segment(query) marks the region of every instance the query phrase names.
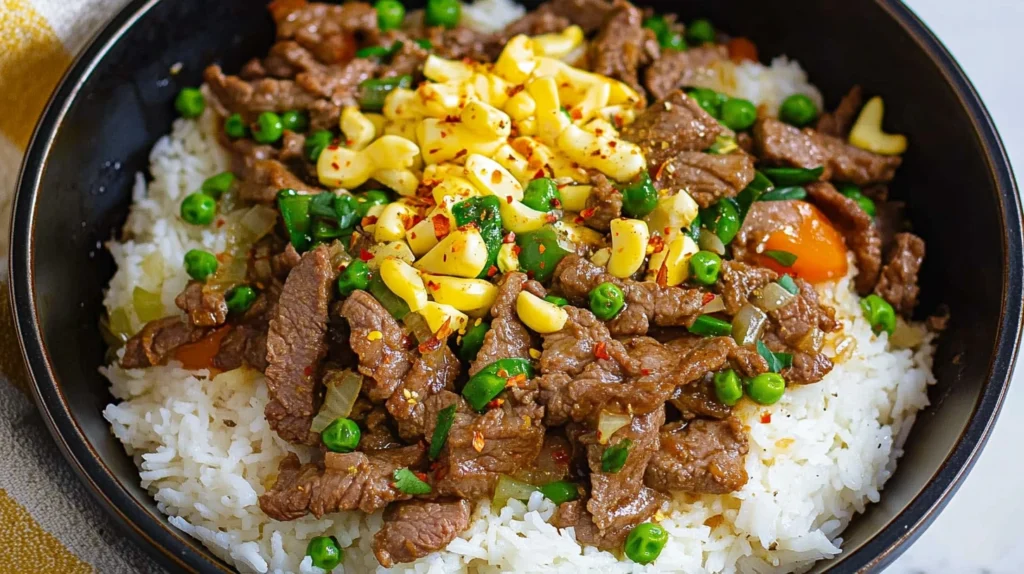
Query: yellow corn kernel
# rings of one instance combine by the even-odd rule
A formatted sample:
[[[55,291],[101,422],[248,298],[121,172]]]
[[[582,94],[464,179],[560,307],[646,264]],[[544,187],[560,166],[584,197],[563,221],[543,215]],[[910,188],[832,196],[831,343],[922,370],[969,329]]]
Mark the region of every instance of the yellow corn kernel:
[[[586,123],[598,115],[600,109],[606,107],[610,96],[611,89],[609,84],[605,83],[600,83],[590,86],[586,91],[583,99],[569,110],[571,120]]]
[[[432,197],[437,205],[446,205],[450,206],[467,198],[481,195],[480,190],[475,187],[469,180],[464,178],[451,176],[446,178],[434,187],[432,191]]]
[[[368,180],[376,169],[374,162],[362,151],[353,150],[340,146],[330,146],[322,151],[317,162],[317,173],[320,183],[328,187],[335,188],[354,189]]]
[[[584,34],[582,30],[579,26],[573,25],[566,28],[561,33],[553,33],[538,35],[532,37],[534,51],[536,55],[562,59],[583,44]]]
[[[377,169],[407,169],[413,167],[420,151],[416,144],[409,140],[401,137],[385,135],[371,143],[363,152],[369,157]]]
[[[497,266],[502,273],[507,273],[519,270],[519,260],[515,244],[509,243],[503,243],[497,255]]]
[[[426,322],[429,329],[436,334],[447,320],[449,324],[450,333],[461,332],[465,330],[469,320],[468,316],[452,306],[436,302],[428,302],[419,311]]]
[[[538,125],[536,117],[529,117],[515,123],[517,133],[521,136],[536,136],[538,132]]]
[[[494,195],[505,201],[510,198],[516,201],[521,201],[523,197],[523,187],[512,174],[498,163],[484,156],[477,154],[473,154],[466,159],[466,169],[469,179],[475,187],[486,194]]]
[[[528,79],[536,64],[533,43],[530,38],[524,35],[517,35],[510,39],[506,44],[494,65],[494,73],[513,84],[522,84]]]
[[[542,142],[551,145],[562,131],[571,124],[569,118],[562,110],[557,86],[554,76],[545,76],[533,80],[526,86],[526,90],[534,99],[536,103],[535,117],[537,122],[537,136]]]
[[[452,161],[462,163],[468,154],[478,153],[487,156],[493,155],[494,151],[504,143],[506,137],[493,134],[489,137],[480,135],[461,123],[445,122],[432,118],[427,118],[420,123],[417,129],[417,140],[420,145],[425,163],[430,164]]]
[[[536,332],[542,334],[553,333],[562,329],[568,318],[568,314],[562,307],[546,301],[526,291],[521,291],[517,297],[516,304],[517,315],[524,325]]]
[[[503,107],[503,110],[514,120],[518,122],[534,115],[536,111],[536,103],[532,96],[526,91],[520,91],[510,97]]]
[[[389,93],[386,97],[382,112],[385,118],[392,121],[405,120],[414,120],[423,115],[422,112],[419,98],[416,92],[410,89],[402,88],[396,88]]]
[[[386,205],[378,217],[374,230],[374,239],[379,242],[397,241],[405,238],[406,234],[406,224],[410,222],[417,214],[416,210],[400,201],[396,201]]]
[[[373,173],[372,178],[383,185],[395,191],[401,195],[408,197],[415,196],[419,185],[420,179],[413,171],[406,169],[379,169]]]
[[[552,223],[552,226],[560,235],[573,244],[586,246],[594,248],[601,248],[605,243],[604,234],[590,228],[569,221],[563,220]]]
[[[527,137],[518,137],[511,141],[511,146],[528,159],[528,165],[531,170],[528,181],[533,178],[537,171],[543,169],[550,172],[551,176],[557,179],[563,178],[578,183],[588,183],[590,179],[586,171],[568,158],[566,154],[559,152],[557,153],[547,146],[533,138]]]
[[[608,106],[598,111],[598,116],[604,119],[614,126],[622,127],[633,123],[636,117],[636,112],[633,106],[614,105],[616,106]]]
[[[342,111],[340,118],[340,128],[346,140],[346,147],[356,150],[362,150],[372,142],[378,133],[374,123],[360,112],[359,108],[354,106],[345,106]]]
[[[889,134],[882,131],[882,125],[884,114],[884,103],[881,97],[876,96],[870,99],[863,107],[849,135],[849,142],[856,147],[879,154],[890,155],[899,155],[906,151],[908,143],[906,136],[899,134]]]
[[[377,243],[367,249],[374,257],[366,264],[372,269],[378,269],[384,260],[391,258],[395,259],[411,264],[415,258],[408,245],[403,241],[395,241],[384,244]]]
[[[437,245],[438,240],[435,234],[435,230],[432,216],[429,216],[408,230],[406,239],[411,250],[416,256],[421,256]]]
[[[484,137],[492,137],[507,138],[511,131],[511,120],[509,116],[494,106],[478,101],[470,101],[465,106],[460,116],[463,125],[468,129]]]
[[[428,292],[436,302],[451,306],[461,311],[472,312],[490,308],[498,293],[498,289],[493,283],[482,279],[453,277],[449,276],[424,274],[423,278],[427,286]]]
[[[510,145],[506,143],[501,145],[491,157],[500,165],[510,172],[523,186],[533,179],[537,169],[531,169],[528,159]]]
[[[611,253],[611,249],[607,247],[599,249],[592,254],[590,259],[593,264],[603,267],[606,266],[610,259]]]
[[[548,223],[549,213],[536,210],[519,201],[508,202],[507,200],[500,201],[499,208],[503,227],[515,233],[525,233],[539,229]]]
[[[419,120],[405,119],[401,120],[388,120],[381,133],[388,135],[393,135],[404,138],[415,143],[417,139],[416,133]]]
[[[424,169],[423,177],[424,181],[440,182],[449,177],[456,177],[466,179],[468,176],[464,166],[450,163],[442,164],[431,164]]]
[[[667,237],[684,227],[688,227],[698,214],[699,206],[686,191],[681,190],[674,195],[660,198],[655,208],[646,218],[649,228],[655,232]]]
[[[455,229],[414,264],[417,268],[428,273],[474,278],[482,272],[487,261],[487,246],[476,227],[469,226],[462,229]]]
[[[423,73],[426,78],[435,82],[440,82],[463,81],[468,79],[474,74],[474,70],[473,66],[462,61],[444,59],[432,54],[428,56],[423,67]]]
[[[375,222],[376,220],[381,214],[386,206],[384,205],[373,205],[367,212],[367,218]],[[368,223],[362,227],[367,234],[374,234],[376,223]]]
[[[614,277],[625,278],[630,276],[637,271],[644,262],[646,251],[650,236],[647,224],[640,220],[619,218],[611,221],[610,230],[612,244],[610,258],[608,262],[608,270]]]
[[[680,285],[688,278],[690,270],[689,260],[699,249],[695,242],[688,236],[684,234],[680,234],[663,249],[666,254],[658,269],[663,264],[666,268],[666,277],[667,285],[672,286]],[[655,280],[658,275],[655,271]]]
[[[579,212],[586,208],[586,202],[592,191],[592,185],[567,185],[559,188],[559,192],[561,197],[562,208],[567,211]]]
[[[380,275],[386,286],[409,305],[410,311],[420,311],[427,303],[428,298],[426,288],[418,271],[407,263],[396,258],[390,257],[381,262]]]
[[[563,105],[570,106],[578,104],[585,96],[587,91],[593,84],[607,83],[610,88],[608,104],[612,105],[623,104],[631,107],[641,101],[640,95],[625,83],[573,67],[557,59],[539,56],[536,59],[537,65],[533,72],[534,78],[549,75],[555,76],[559,90],[559,94]]]
[[[451,83],[433,83],[425,82],[416,89],[422,112],[426,115],[439,118],[458,114],[460,105],[471,95],[466,85]]]
[[[598,136],[585,131],[574,125],[569,125],[557,139],[558,147],[572,161],[584,167],[596,169],[611,178],[623,182],[633,179],[646,167],[645,159],[639,147],[627,141],[606,136]]]
[[[583,127],[584,130],[597,136],[607,136],[613,138],[619,138],[620,136],[619,131],[609,122],[601,118],[595,118],[585,125]]]
[[[373,124],[375,131],[375,133],[379,135],[384,133],[384,128],[388,121],[381,113],[363,113],[363,116]]]

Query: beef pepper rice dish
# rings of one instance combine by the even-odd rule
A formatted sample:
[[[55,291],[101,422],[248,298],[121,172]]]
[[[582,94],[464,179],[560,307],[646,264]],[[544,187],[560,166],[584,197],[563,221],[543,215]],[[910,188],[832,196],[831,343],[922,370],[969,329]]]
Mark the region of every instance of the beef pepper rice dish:
[[[245,572],[792,572],[842,553],[842,531],[857,512],[878,501],[926,394],[940,317],[914,322],[925,242],[908,230],[904,205],[889,196],[908,139],[883,130],[884,96],[853,88],[832,110],[795,60],[761,55],[752,39],[729,36],[726,22],[686,21],[617,0],[551,0],[531,12],[506,0],[430,0],[424,10],[407,10],[399,0],[329,4],[275,0],[276,41],[267,54],[229,72],[211,62],[202,85],[182,88],[174,102],[180,117],[151,151],[149,174],[139,174],[123,236],[108,245],[119,267],[106,292],[102,332],[112,345],[106,374],[116,400],[103,413],[139,467],[141,481],[175,525]]]

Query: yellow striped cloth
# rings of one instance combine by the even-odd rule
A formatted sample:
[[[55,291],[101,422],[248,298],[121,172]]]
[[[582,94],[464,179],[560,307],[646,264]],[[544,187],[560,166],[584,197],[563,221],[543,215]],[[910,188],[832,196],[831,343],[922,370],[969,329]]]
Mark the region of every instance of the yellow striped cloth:
[[[0,0],[0,252],[3,256],[0,287],[0,491],[0,574],[100,572],[104,573],[161,572],[160,568],[122,535],[79,482],[53,442],[28,393],[26,376],[14,330],[6,283],[9,219],[19,165],[37,120],[50,95],[74,57],[127,0]]]

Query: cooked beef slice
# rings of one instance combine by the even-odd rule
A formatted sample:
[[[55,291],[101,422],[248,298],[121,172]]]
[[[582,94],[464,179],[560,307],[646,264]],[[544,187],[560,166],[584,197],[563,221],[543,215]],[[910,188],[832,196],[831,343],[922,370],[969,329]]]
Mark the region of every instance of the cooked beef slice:
[[[320,368],[327,351],[326,337],[329,305],[333,294],[333,283],[337,273],[331,262],[328,245],[320,245],[303,255],[298,265],[289,273],[269,325],[267,340],[267,359],[266,378],[270,399],[264,412],[270,424],[281,437],[292,442],[311,444],[317,444],[320,436],[309,431],[310,424],[319,409],[321,399]]]
[[[591,179],[592,190],[586,201],[586,208],[581,214],[585,225],[599,231],[607,232],[610,228],[610,222],[614,219],[622,217],[622,209],[623,199],[621,191],[616,187],[603,174],[594,174]]]
[[[670,403],[679,410],[683,419],[688,420],[699,417],[721,419],[729,416],[732,409],[719,401],[714,390],[713,377],[709,374],[695,382],[677,387],[671,396]]]
[[[265,372],[267,365],[267,336],[270,320],[275,314],[282,287],[278,279],[271,279],[265,290],[259,294],[253,304],[223,339],[213,361],[214,366],[223,370],[230,370],[246,364],[255,369]]]
[[[554,274],[553,289],[560,292],[575,304],[586,308],[588,293],[603,282],[611,282],[623,290],[625,297],[625,307],[615,318],[607,323],[612,335],[619,337],[645,335],[651,326],[689,326],[698,317],[703,306],[703,291],[674,286],[663,287],[653,282],[616,278],[585,258],[577,255],[567,255],[557,266]]]
[[[657,101],[637,116],[635,121],[621,130],[622,137],[640,146],[648,163],[652,177],[657,171],[657,166],[684,151],[702,151],[711,147],[723,130],[721,124],[700,107],[698,103],[679,90],[675,90]]]
[[[482,346],[469,370],[471,376],[499,359],[512,358],[530,359],[529,350],[533,344],[533,339],[530,333],[519,320],[516,310],[516,301],[519,294],[528,284],[532,284],[531,290],[544,289],[534,282],[529,280],[525,273],[513,272],[503,275],[498,284],[498,294],[491,308],[490,313],[492,318],[490,330],[486,333]]]
[[[658,189],[667,189],[674,192],[685,191],[702,207],[708,207],[722,198],[733,197],[745,188],[755,177],[754,159],[750,154],[740,152],[721,155],[694,151],[683,151],[664,162],[655,174],[655,184]]]
[[[750,298],[770,283],[778,279],[778,275],[773,270],[743,263],[739,261],[731,261],[725,260],[722,264],[718,282],[716,286],[725,306],[725,312],[731,316],[736,314],[742,306],[748,303]]]
[[[653,514],[664,500],[653,491],[643,486],[643,475],[650,459],[659,448],[659,430],[664,423],[665,413],[663,407],[647,414],[634,416],[631,423],[619,429],[603,443],[596,430],[583,434],[580,438],[581,444],[586,445],[588,462],[591,473],[591,497],[587,504],[588,511],[592,514],[595,525],[602,530],[636,524]],[[604,472],[602,458],[609,448],[627,448],[627,455],[624,466],[616,472]]]
[[[357,40],[365,44],[375,43],[379,31],[376,12],[372,6],[363,2],[348,2],[340,4],[294,2],[270,7],[276,23],[277,40],[294,40],[313,53],[319,61],[330,64],[344,62],[354,55]]]
[[[400,385],[412,366],[413,357],[408,349],[409,339],[401,326],[373,296],[364,291],[355,291],[345,300],[340,309],[340,313],[348,320],[351,332],[349,340],[352,349],[358,357],[358,371],[370,380],[364,380],[363,392],[371,401],[378,402],[386,401]],[[374,332],[381,333],[381,338],[369,336]]]
[[[275,279],[283,281],[291,270],[297,265],[301,257],[291,244],[271,234],[258,241],[250,251],[247,266],[247,279],[262,288],[272,283]]]
[[[425,422],[424,418],[425,412],[424,402],[428,397],[445,389],[452,390],[460,371],[460,362],[446,344],[438,350],[416,358],[406,376],[397,389],[387,400],[385,404],[388,411],[396,422],[399,433],[404,440],[413,441],[423,437]]]
[[[769,321],[763,337],[765,343],[773,352],[790,352],[793,356],[792,366],[782,372],[787,382],[793,384],[806,384],[818,382],[831,370],[833,365],[830,359],[820,352],[824,334],[835,331],[841,327],[835,319],[835,309],[819,303],[817,293],[811,284],[799,278],[795,280],[799,290],[797,295],[789,304],[768,313]]]
[[[728,60],[728,51],[726,46],[717,44],[693,47],[687,50],[663,50],[660,56],[645,70],[644,83],[653,98],[663,98],[679,88],[698,85],[700,80],[713,74],[713,68],[716,63]]]
[[[829,219],[844,237],[846,245],[855,255],[858,271],[855,281],[856,291],[863,296],[870,293],[877,281],[881,264],[881,237],[870,215],[862,209],[856,201],[841,194],[828,182],[817,182],[806,186],[809,197],[814,203]]]
[[[506,26],[500,35],[502,43],[515,36],[522,34],[530,36],[561,32],[571,24],[569,18],[556,14],[552,9],[552,2],[540,5],[537,9],[529,11],[522,17]]]
[[[359,445],[360,450],[367,453],[383,450],[387,450],[400,447],[404,445],[393,429],[386,409],[382,406],[371,403],[364,397],[359,397],[348,417],[357,422],[362,429]]]
[[[425,458],[423,448],[418,445],[366,453],[361,452],[341,453],[327,452],[322,462],[301,464],[296,454],[290,453],[280,464],[276,481],[271,489],[259,497],[260,508],[271,518],[284,521],[297,519],[310,513],[319,518],[325,514],[346,510],[360,510],[366,513],[372,513],[395,501],[409,499],[410,495],[401,492],[394,485],[394,473],[397,469],[421,466]]]
[[[660,492],[680,491],[698,494],[723,494],[736,491],[746,484],[748,477],[744,467],[744,458],[748,451],[747,437],[741,423],[735,417],[719,421],[698,419],[685,423],[677,422],[666,425],[660,429],[660,448],[654,452],[643,478],[644,484]]]
[[[224,324],[227,318],[228,311],[223,292],[205,288],[205,283],[197,281],[189,281],[185,289],[175,298],[175,304],[187,314],[192,324],[198,327],[214,327]]]
[[[459,60],[466,59],[482,62],[490,62],[497,58],[504,46],[498,35],[484,32],[480,32],[464,27],[458,27],[450,29],[442,27],[435,27],[425,30],[426,38],[433,44],[432,52],[442,58]]]
[[[896,311],[905,317],[910,317],[917,303],[917,298],[920,290],[918,284],[919,272],[925,256],[925,241],[912,233],[897,233],[894,239],[894,244],[889,250],[886,262],[874,291],[891,304]]]
[[[761,159],[769,163],[811,169],[823,166],[824,170],[821,179],[848,182],[863,185],[890,182],[901,162],[901,157],[879,155],[853,146],[838,138],[820,133],[810,128],[802,130],[771,118],[761,118],[755,125],[753,131],[757,151]]]
[[[643,14],[640,9],[625,1],[618,1],[605,19],[599,32],[590,44],[588,56],[592,72],[617,79],[629,85],[639,93],[644,94],[638,76],[640,67],[656,59],[659,54],[659,45],[653,31],[643,27]]]
[[[803,219],[803,214],[801,210],[806,208],[801,201],[785,200],[787,201],[759,201],[752,204],[742,225],[731,245],[735,261],[756,265],[759,261],[765,242],[772,233],[784,228],[797,229],[801,226]]]
[[[841,100],[835,111],[822,114],[819,118],[815,128],[819,133],[843,139],[847,137],[863,104],[863,91],[860,85],[855,85]]]
[[[571,24],[579,26],[587,36],[598,30],[614,10],[615,3],[605,0],[552,0],[541,6],[541,10],[549,10],[552,14],[567,19]]]
[[[275,203],[278,192],[282,189],[293,189],[301,191],[318,191],[317,187],[309,185],[289,170],[287,166],[275,159],[255,159],[243,170],[239,185],[239,197],[246,201],[257,203]]]
[[[593,517],[586,508],[588,501],[584,500],[577,500],[560,504],[548,523],[558,528],[574,528],[576,541],[582,544],[608,550],[621,548],[634,524],[626,526],[601,530],[594,524]],[[638,512],[636,522],[644,520],[642,512]]]
[[[142,368],[163,364],[178,347],[190,343],[197,342],[210,332],[208,328],[194,326],[192,322],[176,316],[171,316],[149,322],[136,334],[126,342],[125,349],[120,365],[125,369]]]
[[[446,499],[435,501],[418,500],[399,502],[391,505],[385,510],[383,527],[373,537],[373,553],[382,567],[390,568],[396,564],[410,562],[445,548],[454,538],[468,527],[471,509],[469,500],[458,499],[452,500]]]
[[[384,78],[409,75],[415,78],[422,78],[422,67],[430,53],[412,39],[400,32],[390,30],[381,44],[392,46],[396,43],[401,43],[400,48],[390,58],[387,63],[382,65],[377,75]]]

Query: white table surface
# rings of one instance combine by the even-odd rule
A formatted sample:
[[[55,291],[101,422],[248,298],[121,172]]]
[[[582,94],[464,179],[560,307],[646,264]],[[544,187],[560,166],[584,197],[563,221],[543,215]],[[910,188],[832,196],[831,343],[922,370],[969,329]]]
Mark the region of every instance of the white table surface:
[[[1024,482],[1024,462],[1017,458],[1024,435],[1024,368],[1024,364],[1016,372],[1001,415],[987,446],[967,480],[932,526],[887,570],[887,574],[1024,574],[1024,545],[1020,523],[1024,508],[1020,487]],[[1020,181],[1024,181],[1024,65],[1020,46],[1024,36],[1024,0],[904,0],[931,28],[955,56],[980,93],[998,128]]]

